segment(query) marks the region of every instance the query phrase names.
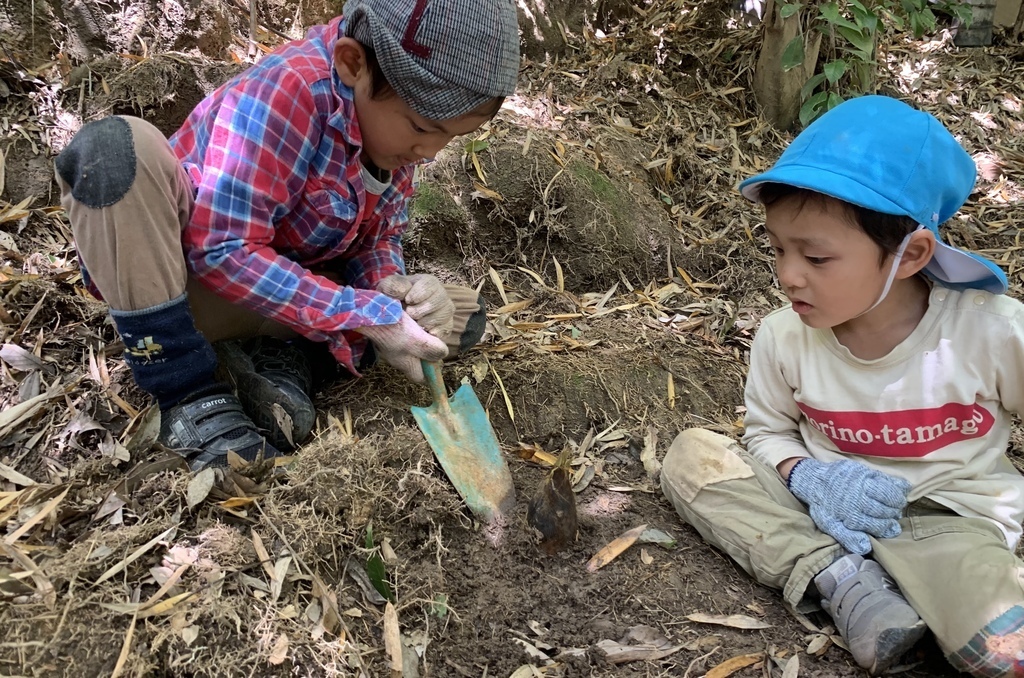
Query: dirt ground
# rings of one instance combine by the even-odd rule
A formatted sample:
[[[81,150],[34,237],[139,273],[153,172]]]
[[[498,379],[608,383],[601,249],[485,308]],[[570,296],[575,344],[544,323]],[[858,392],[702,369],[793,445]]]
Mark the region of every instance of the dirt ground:
[[[493,122],[425,167],[406,243],[409,268],[479,288],[489,304],[489,333],[481,346],[446,366],[448,388],[469,382],[486,408],[515,480],[518,504],[509,524],[496,538],[476,524],[443,474],[408,409],[430,397],[385,366],[319,394],[317,434],[277,476],[264,467],[237,467],[220,477],[189,474],[154,441],[152,408],[132,383],[104,307],[85,293],[50,171],[52,159],[84,121],[110,114],[141,114],[169,134],[205,94],[248,64],[248,22],[243,4],[139,0],[115,5],[17,0],[0,7],[0,169],[0,513],[6,534],[0,547],[0,675],[303,676],[414,676],[783,676],[860,676],[823,615],[799,618],[681,523],[658,490],[656,464],[677,431],[693,425],[739,436],[747,352],[759,319],[779,302],[758,212],[734,192],[738,180],[769,165],[788,139],[759,120],[749,87],[758,29],[734,25],[719,5],[678,0],[641,3],[627,20],[596,32],[566,24],[570,49],[555,60],[529,51],[518,91]],[[977,190],[946,236],[986,253],[1006,266],[1014,295],[1021,292],[1019,244],[1024,174],[1021,46],[958,50],[944,34],[921,43],[896,35],[883,51],[882,89],[934,112],[952,128],[983,168]],[[579,520],[578,538],[555,556],[540,551],[525,508],[558,452],[570,449]],[[330,12],[329,2],[261,3],[257,41],[269,48]],[[614,538],[643,524],[672,538],[649,535],[594,573],[586,562]],[[912,677],[953,675],[932,641],[925,640],[899,671]],[[613,3],[587,17],[622,18],[622,3]]]

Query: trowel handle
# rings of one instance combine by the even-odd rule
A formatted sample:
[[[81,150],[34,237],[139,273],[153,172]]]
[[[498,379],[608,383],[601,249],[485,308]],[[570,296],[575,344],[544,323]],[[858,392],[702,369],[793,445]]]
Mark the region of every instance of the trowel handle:
[[[450,407],[444,382],[441,371],[442,365],[441,361],[433,362],[421,360],[421,363],[426,383],[430,391],[433,402],[437,404],[441,409],[447,411]]]

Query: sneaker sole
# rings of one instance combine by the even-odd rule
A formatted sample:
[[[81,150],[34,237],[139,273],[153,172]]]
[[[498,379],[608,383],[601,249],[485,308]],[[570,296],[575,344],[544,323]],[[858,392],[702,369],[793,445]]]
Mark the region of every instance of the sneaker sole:
[[[879,676],[891,667],[924,636],[927,626],[921,621],[911,627],[905,628],[886,629],[880,633],[876,642],[875,652],[876,658],[874,663],[869,670],[870,675]]]

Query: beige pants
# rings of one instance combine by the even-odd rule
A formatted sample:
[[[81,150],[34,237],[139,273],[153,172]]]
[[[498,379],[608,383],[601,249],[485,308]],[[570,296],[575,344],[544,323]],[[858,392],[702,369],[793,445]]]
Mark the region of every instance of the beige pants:
[[[188,276],[181,240],[181,233],[193,211],[194,197],[192,185],[164,135],[151,124],[140,119],[125,116],[134,149],[134,166],[127,170],[133,177],[130,187],[111,204],[106,195],[96,198],[93,205],[76,198],[58,171],[56,177],[61,189],[61,202],[68,215],[79,254],[94,284],[112,309],[130,311],[150,308],[177,298],[186,291],[197,329],[210,341],[266,335],[287,338],[299,336],[295,330],[221,298]],[[451,357],[475,343],[482,329],[482,300],[474,290],[457,286],[444,286],[456,308],[453,332],[445,340]],[[317,270],[319,274],[343,284],[333,272]]]
[[[1002,532],[988,520],[959,516],[927,499],[910,504],[902,521],[902,534],[892,539],[872,540],[872,557],[896,580],[904,595],[934,633],[942,650],[957,668],[982,676],[1024,675],[1024,589],[1022,579],[1024,564],[1008,549]],[[725,552],[758,582],[782,590],[785,601],[795,609],[807,610],[815,604],[816,591],[811,584],[813,577],[843,552],[834,539],[818,530],[803,504],[792,495],[777,472],[756,460],[730,438],[704,429],[689,429],[676,436],[664,460],[662,489],[683,519],[694,527],[707,542]]]

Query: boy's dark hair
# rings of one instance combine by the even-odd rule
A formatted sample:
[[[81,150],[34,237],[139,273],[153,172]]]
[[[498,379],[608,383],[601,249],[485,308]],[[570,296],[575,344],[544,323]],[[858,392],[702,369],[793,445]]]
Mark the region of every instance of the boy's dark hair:
[[[854,224],[860,227],[864,232],[881,250],[879,261],[880,266],[884,265],[887,257],[895,254],[906,235],[917,229],[918,225],[915,220],[907,216],[888,214],[872,210],[807,189],[786,184],[769,182],[760,186],[758,195],[760,202],[767,206],[789,199],[797,200],[797,211],[802,210],[807,201],[816,201],[820,204],[826,205],[831,202],[839,205]]]
[[[366,56],[367,64],[371,77],[371,83],[370,98],[375,101],[385,99],[396,94],[395,90],[388,80],[381,67],[373,48],[364,44],[363,46]],[[471,112],[491,118],[498,113],[506,97],[498,96]]]

